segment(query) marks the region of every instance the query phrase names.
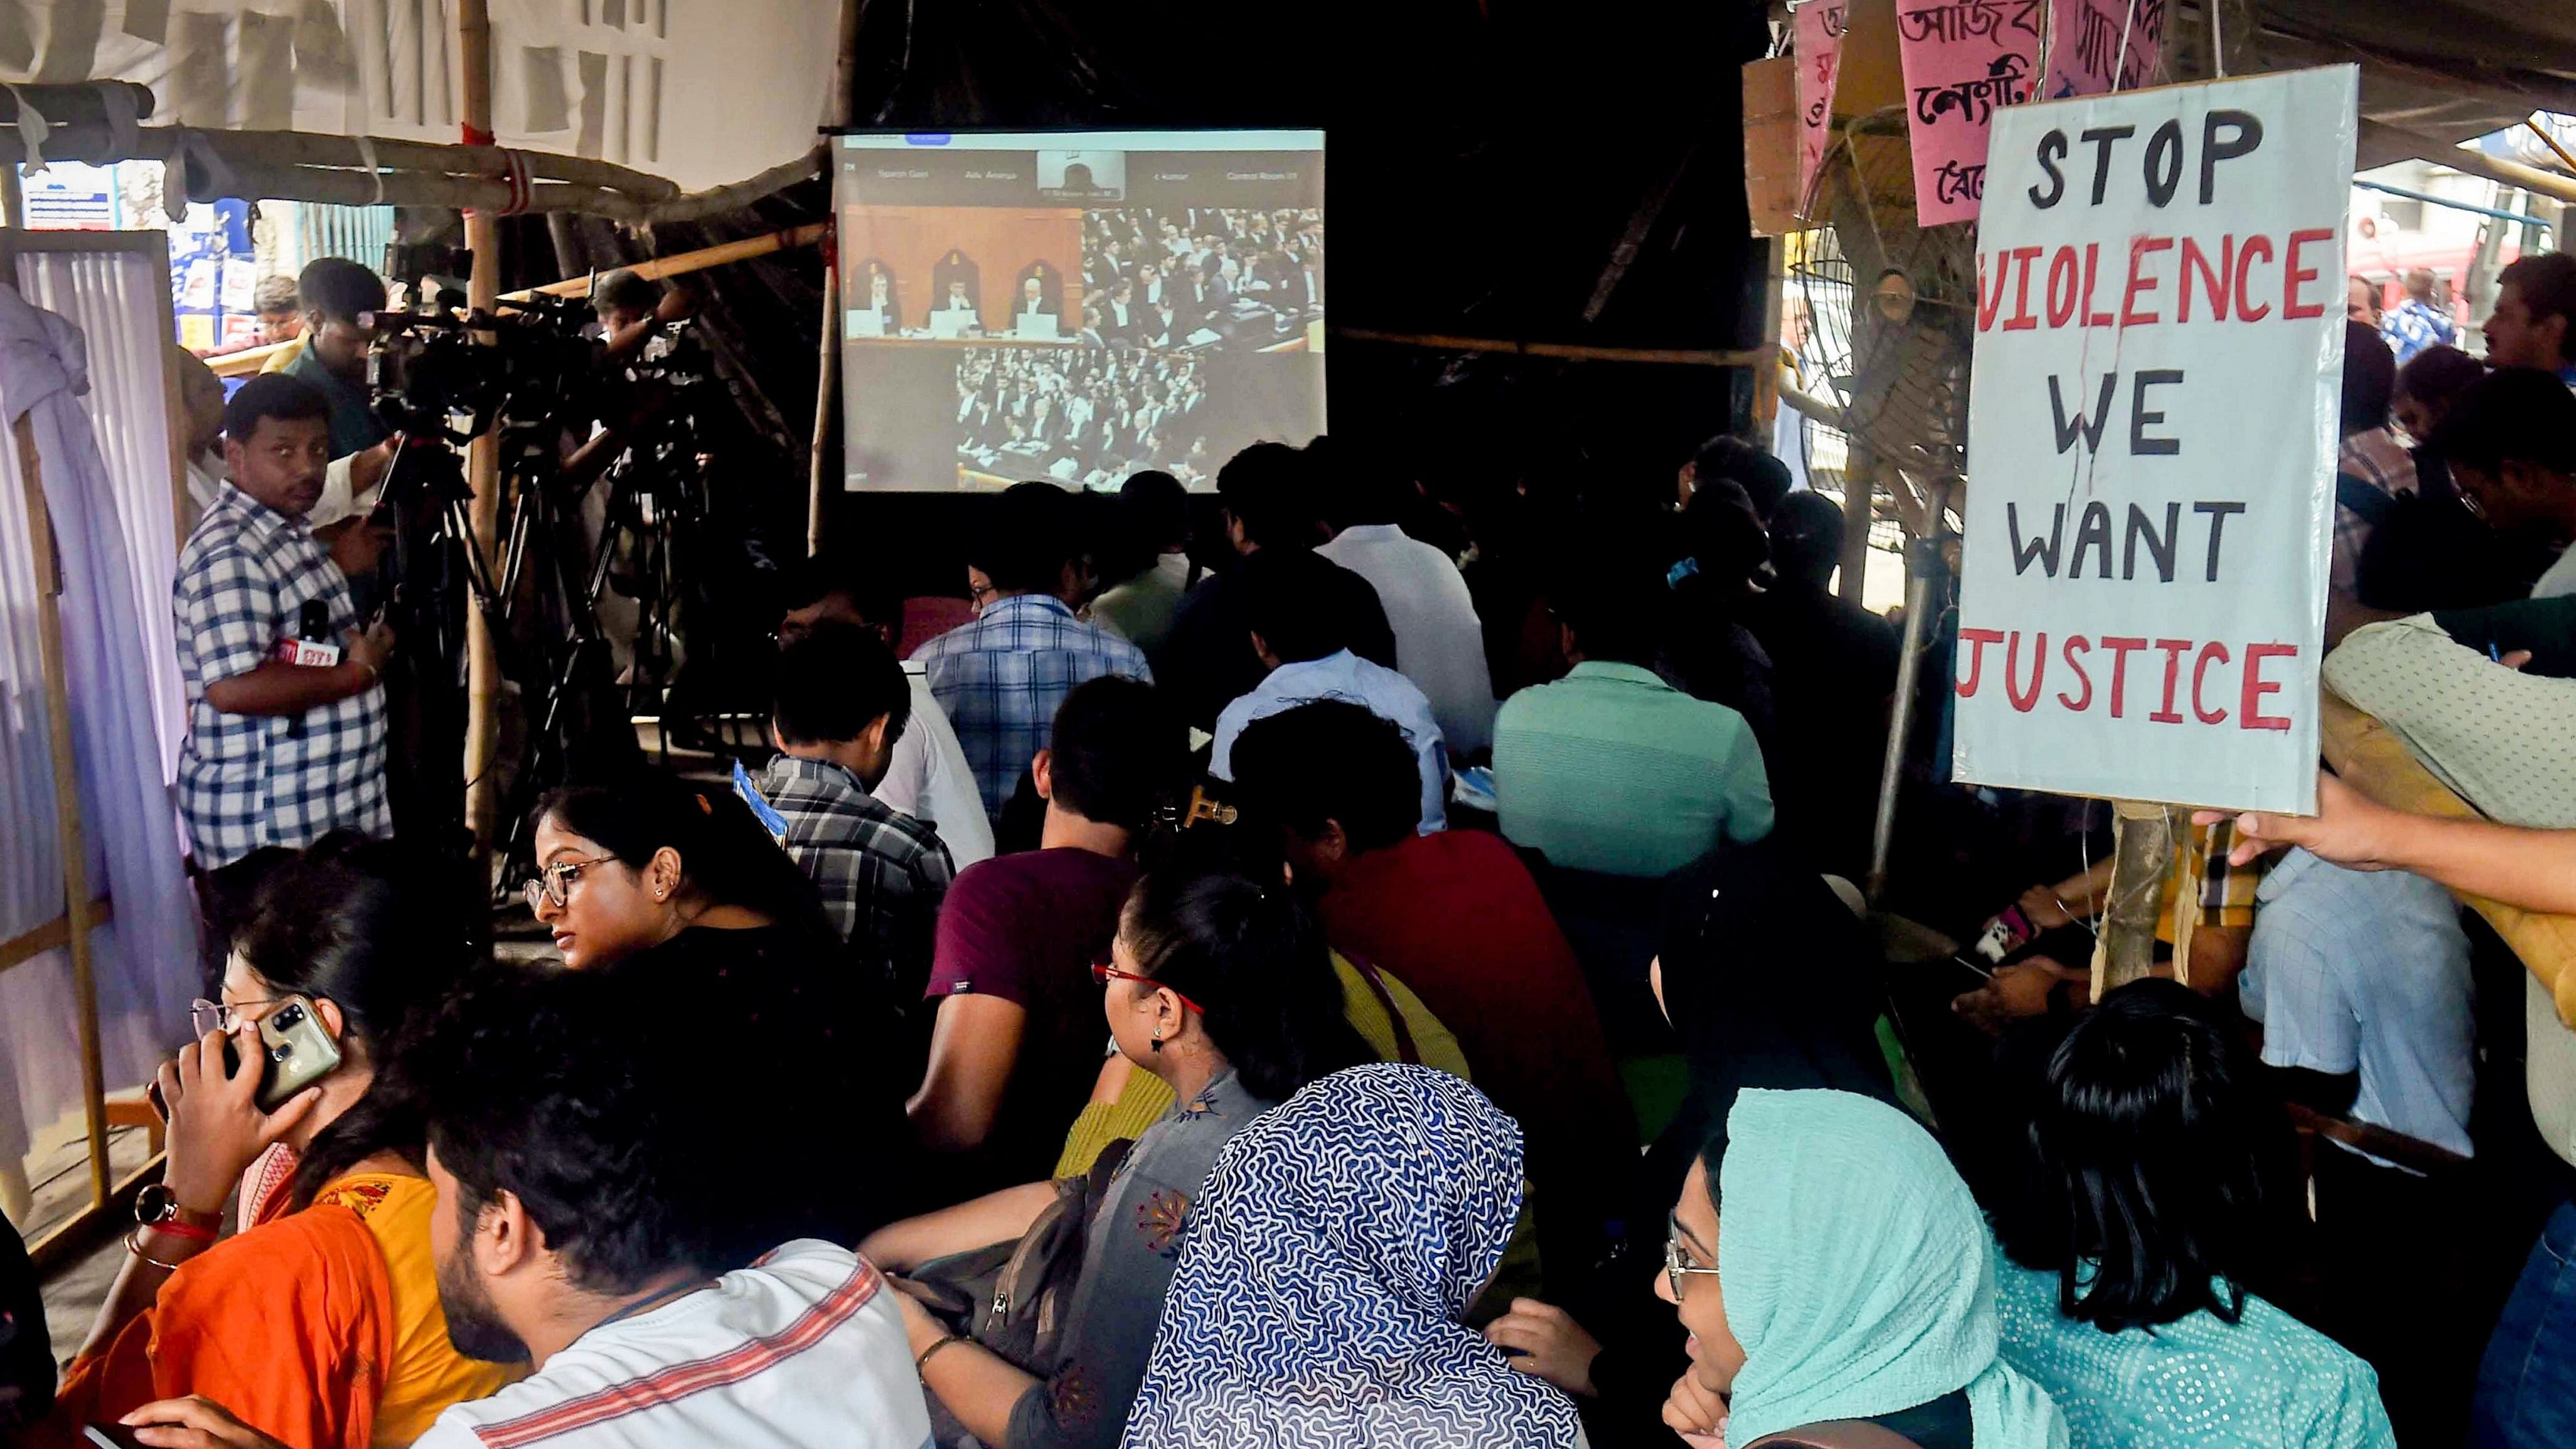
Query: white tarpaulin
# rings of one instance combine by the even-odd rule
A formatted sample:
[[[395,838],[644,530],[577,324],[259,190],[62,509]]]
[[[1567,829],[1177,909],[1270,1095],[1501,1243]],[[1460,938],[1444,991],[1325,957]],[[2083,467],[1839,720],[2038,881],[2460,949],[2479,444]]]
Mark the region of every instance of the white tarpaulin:
[[[2332,525],[2343,334],[2344,223],[2355,146],[2357,70],[2344,66],[2002,109],[1996,114],[1978,245],[1980,274],[1957,672],[1956,777],[1978,783],[2226,808],[2313,809],[2319,666]]]
[[[833,63],[838,0],[491,0],[494,122],[499,144],[614,161],[694,189],[739,181],[810,150]],[[151,86],[159,103],[148,124],[243,130],[290,130],[447,143],[460,139],[455,0],[0,0],[0,81],[124,79]]]

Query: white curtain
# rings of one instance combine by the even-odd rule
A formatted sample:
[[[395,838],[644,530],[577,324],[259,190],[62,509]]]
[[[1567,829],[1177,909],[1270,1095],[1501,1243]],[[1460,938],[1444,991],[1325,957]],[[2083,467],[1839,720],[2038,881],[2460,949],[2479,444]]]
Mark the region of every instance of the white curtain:
[[[164,1051],[185,1035],[185,1005],[198,987],[196,922],[162,761],[161,728],[151,675],[158,659],[144,620],[157,614],[168,639],[167,557],[139,555],[119,494],[140,479],[119,483],[98,435],[118,435],[118,452],[167,423],[156,387],[145,417],[120,415],[138,387],[134,376],[119,377],[118,342],[103,348],[98,430],[77,397],[92,386],[82,332],[0,286],[0,537],[0,808],[0,939],[15,937],[61,915],[65,907],[48,730],[41,669],[34,537],[11,420],[28,415],[62,568],[61,619],[82,826],[92,891],[110,894],[115,916],[91,935],[106,1082],[111,1090],[141,1082]],[[78,1104],[80,1087],[78,1039],[64,952],[55,951],[0,974],[0,1151],[24,1152],[29,1133]],[[158,337],[158,305],[135,332],[145,308],[101,295],[88,300],[102,334]],[[159,471],[160,538],[169,537],[166,432]],[[158,601],[137,601],[150,569],[164,580]]]
[[[80,399],[90,416],[117,509],[144,651],[165,785],[173,782],[185,724],[184,691],[177,665],[171,597],[177,549],[167,396],[168,343],[161,314],[169,282],[167,262],[135,251],[22,253],[17,281],[25,299],[72,322],[87,341],[89,391]]]

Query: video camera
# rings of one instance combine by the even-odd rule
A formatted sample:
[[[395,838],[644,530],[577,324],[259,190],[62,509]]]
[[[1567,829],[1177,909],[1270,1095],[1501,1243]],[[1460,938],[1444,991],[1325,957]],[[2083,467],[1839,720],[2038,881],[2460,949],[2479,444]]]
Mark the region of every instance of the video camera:
[[[499,310],[459,316],[442,309],[365,314],[358,320],[377,334],[368,354],[368,378],[375,414],[389,429],[407,436],[462,444],[499,426],[582,421],[596,410],[602,373],[599,344],[582,335],[591,315],[586,301],[542,294],[502,303]],[[461,432],[452,423],[460,415],[469,421]],[[476,333],[490,334],[491,343],[477,342]]]

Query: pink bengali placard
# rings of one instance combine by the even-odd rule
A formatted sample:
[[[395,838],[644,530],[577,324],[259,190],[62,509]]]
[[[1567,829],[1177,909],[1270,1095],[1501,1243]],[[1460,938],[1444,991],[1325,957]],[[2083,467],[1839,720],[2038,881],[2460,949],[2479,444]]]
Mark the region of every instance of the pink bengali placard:
[[[1896,13],[1919,222],[1925,226],[1974,220],[1982,197],[1990,126],[1994,110],[2034,98],[2046,0],[1898,0]]]
[[[2163,79],[2163,43],[2169,0],[2051,0],[2051,32],[2042,97],[2053,100],[2159,84]]]
[[[1793,12],[1796,97],[1800,112],[1799,194],[1801,215],[1813,216],[1816,178],[1829,142],[1832,105],[1846,24],[1847,0],[1808,0]]]

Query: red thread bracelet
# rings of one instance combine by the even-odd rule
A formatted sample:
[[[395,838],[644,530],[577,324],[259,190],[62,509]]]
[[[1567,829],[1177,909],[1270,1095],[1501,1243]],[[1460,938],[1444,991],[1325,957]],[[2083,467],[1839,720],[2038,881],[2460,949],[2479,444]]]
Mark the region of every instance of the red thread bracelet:
[[[152,1231],[175,1237],[201,1242],[212,1242],[219,1236],[216,1229],[196,1226],[171,1218],[143,1225]]]

